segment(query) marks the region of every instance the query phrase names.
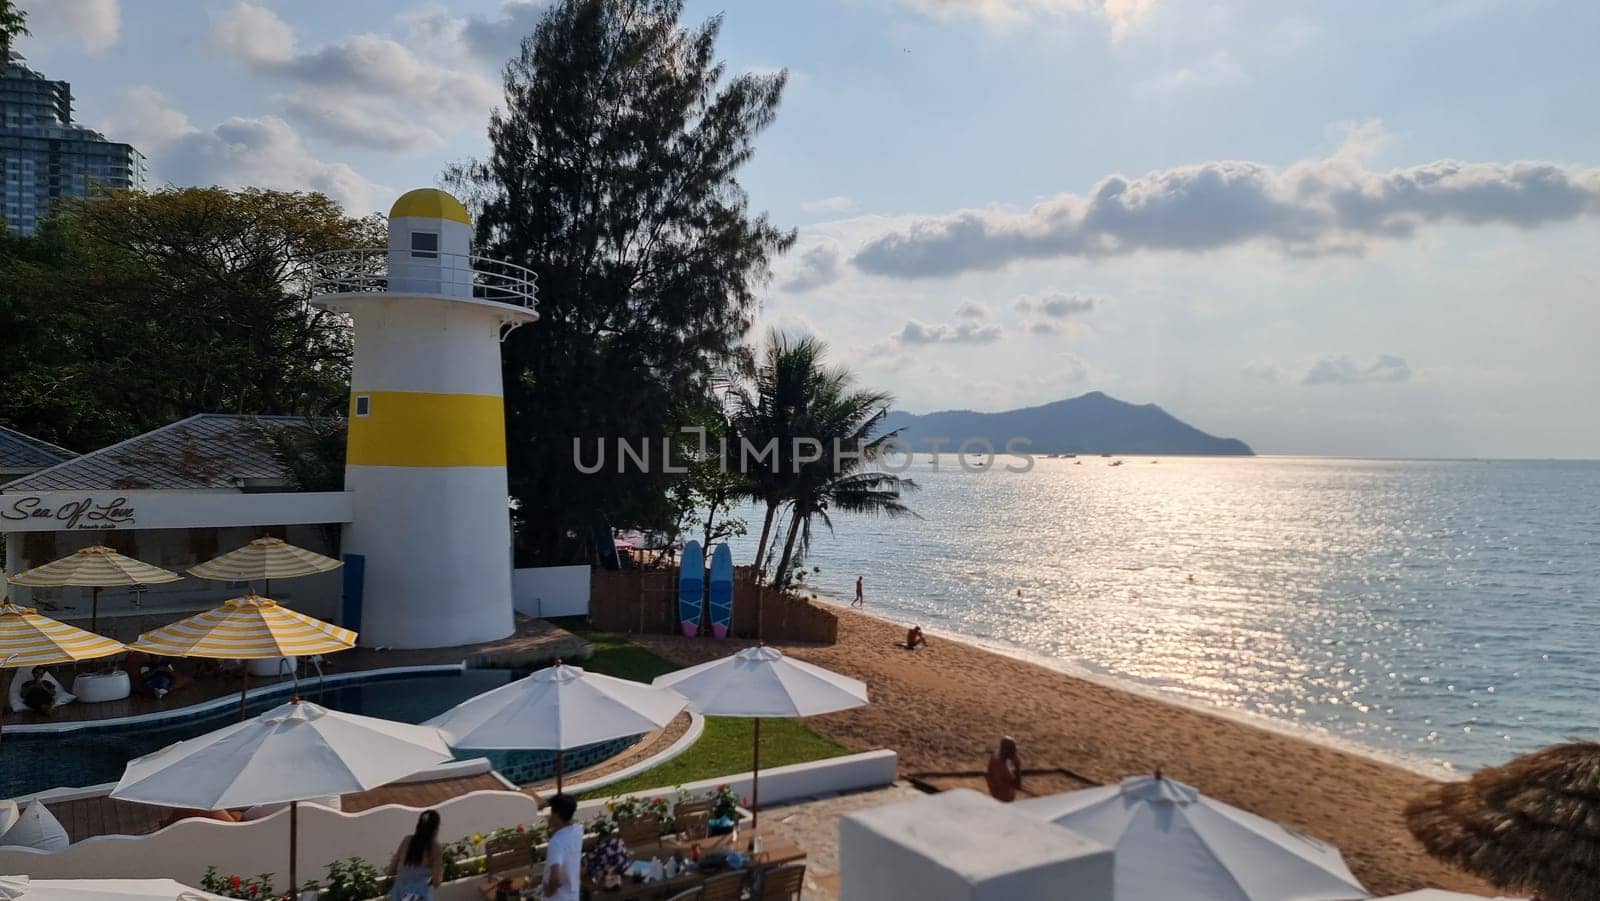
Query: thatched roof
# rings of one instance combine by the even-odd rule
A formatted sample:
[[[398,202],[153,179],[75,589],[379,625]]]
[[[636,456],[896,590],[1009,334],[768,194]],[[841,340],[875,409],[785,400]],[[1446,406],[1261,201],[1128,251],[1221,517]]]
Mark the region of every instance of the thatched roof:
[[[1600,896],[1600,743],[1577,742],[1555,746],[1476,773],[1469,781],[1443,784],[1410,804],[1405,811],[1408,828],[1431,854],[1485,879],[1502,889],[1537,895],[1543,901],[1592,901]]]

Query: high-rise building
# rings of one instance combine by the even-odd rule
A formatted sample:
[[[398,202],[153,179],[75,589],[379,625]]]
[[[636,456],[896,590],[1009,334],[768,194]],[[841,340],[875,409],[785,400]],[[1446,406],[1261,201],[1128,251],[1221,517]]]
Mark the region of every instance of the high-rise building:
[[[50,80],[24,64],[23,58],[12,51],[0,75],[0,184],[5,222],[14,231],[31,235],[59,197],[85,197],[97,189],[141,189],[146,177],[146,158],[130,145],[111,141],[100,133],[72,122],[72,100],[69,82]]]

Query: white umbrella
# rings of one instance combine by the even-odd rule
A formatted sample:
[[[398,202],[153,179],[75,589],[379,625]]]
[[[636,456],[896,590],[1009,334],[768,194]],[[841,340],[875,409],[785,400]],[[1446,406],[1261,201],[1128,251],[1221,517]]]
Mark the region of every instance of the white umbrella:
[[[1115,901],[1167,901],[1180,897],[1190,901],[1346,901],[1371,897],[1351,872],[1337,849],[1275,823],[1202,795],[1194,787],[1158,776],[1125,778],[1120,785],[1100,787],[1016,802],[1016,807],[1113,848]]]
[[[860,707],[869,703],[865,683],[789,657],[774,648],[757,645],[726,657],[657,677],[652,684],[673,689],[685,696],[692,708],[707,716],[735,716],[755,718],[752,802],[753,821],[758,818],[759,790],[760,719],[806,717]]]
[[[593,673],[557,662],[554,666],[539,670],[526,677],[471,698],[426,723],[440,730],[452,746],[475,749],[545,749],[557,752],[557,791],[561,790],[563,750],[640,734],[668,725],[684,708],[688,701],[675,691]]]
[[[219,896],[197,890],[171,879],[30,879],[26,876],[0,877],[0,901],[124,901],[209,901]]]
[[[248,720],[170,746],[130,762],[110,797],[141,803],[212,810],[288,802],[290,806],[290,891],[296,891],[296,844],[298,801],[369,790],[452,760],[451,751],[439,730],[329,710],[297,699]]]

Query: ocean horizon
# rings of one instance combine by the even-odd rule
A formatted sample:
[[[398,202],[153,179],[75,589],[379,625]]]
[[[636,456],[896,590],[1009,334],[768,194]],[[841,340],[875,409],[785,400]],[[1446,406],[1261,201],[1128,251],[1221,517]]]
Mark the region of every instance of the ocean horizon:
[[[831,601],[849,603],[857,575],[864,577],[867,613],[955,635],[1067,670],[1156,692],[1163,697],[1268,722],[1422,766],[1468,771],[1570,738],[1594,738],[1600,675],[1583,665],[1600,629],[1594,586],[1600,574],[1600,462],[1581,460],[1392,459],[1263,455],[1251,457],[1119,457],[1036,458],[1031,472],[1008,472],[1005,455],[984,471],[970,471],[947,453],[937,461],[920,454],[903,473],[920,485],[906,499],[921,519],[833,516],[833,532],[815,522],[805,585]],[[738,564],[751,562],[760,526],[760,510],[743,510],[751,533],[732,542]]]

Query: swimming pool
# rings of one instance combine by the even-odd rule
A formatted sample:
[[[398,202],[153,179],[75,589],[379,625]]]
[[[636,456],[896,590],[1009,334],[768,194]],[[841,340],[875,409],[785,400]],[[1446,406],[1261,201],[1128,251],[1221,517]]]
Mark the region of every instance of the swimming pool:
[[[117,781],[128,761],[180,740],[195,737],[238,721],[237,706],[228,707],[174,720],[83,729],[64,733],[5,733],[0,743],[0,798],[14,797],[58,787],[79,787]],[[409,723],[422,722],[467,699],[526,675],[526,671],[486,669],[414,676],[388,675],[324,686],[313,680],[302,680],[302,698],[337,710]],[[489,752],[457,749],[458,759],[488,757],[499,772],[520,785],[554,776],[555,752],[531,750]],[[641,735],[567,751],[564,757],[565,770],[571,773],[609,758],[636,744]],[[249,713],[254,715],[288,701],[287,693],[251,699]]]

